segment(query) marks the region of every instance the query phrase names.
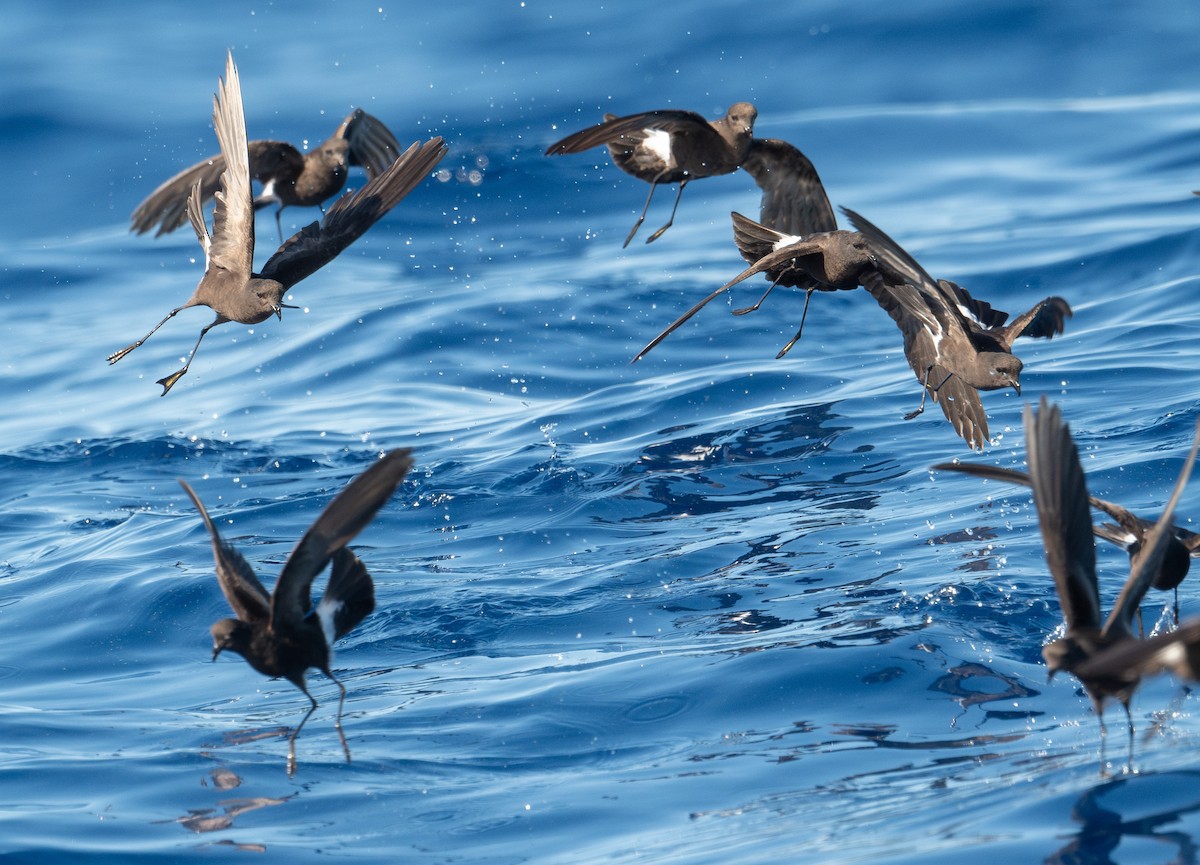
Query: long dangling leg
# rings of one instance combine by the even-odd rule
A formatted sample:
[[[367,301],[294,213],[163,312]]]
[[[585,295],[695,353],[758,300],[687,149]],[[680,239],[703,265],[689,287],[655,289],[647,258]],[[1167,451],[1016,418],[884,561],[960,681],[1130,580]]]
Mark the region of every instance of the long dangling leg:
[[[190,304],[186,304],[172,310],[143,337],[134,343],[108,356],[107,361],[110,365],[114,364],[135,349],[139,347],[162,326],[177,314],[184,309],[189,308]]]
[[[732,310],[732,314],[740,316],[758,310],[769,295],[777,286],[786,271],[779,274],[771,283],[759,299],[753,305]]]
[[[309,718],[318,707],[318,703],[308,690],[303,683],[298,683],[303,693],[307,696],[311,703],[310,708],[301,721],[289,737],[289,749],[287,763],[287,774],[290,776],[294,775],[296,767],[295,748],[295,741],[304,725]]]
[[[806,291],[806,300],[802,315],[802,319],[798,330],[795,335],[780,351],[776,356],[776,359],[780,359],[785,356],[798,341],[801,337],[810,300],[814,289],[811,288]]]
[[[922,397],[918,409],[908,413],[904,417],[905,420],[911,420],[923,413],[925,407],[926,397],[928,393],[932,393],[936,394],[945,383],[949,380],[953,373],[948,372],[936,386],[930,387],[929,382],[929,376],[932,371],[933,367],[931,366],[926,369],[922,382]]]
[[[163,392],[159,396],[165,396],[174,385],[188,370],[200,343],[208,331],[213,327],[230,320],[218,315],[217,319],[202,329],[198,338],[184,366],[179,370],[155,382],[163,386]]]
[[[680,183],[671,213],[667,223],[654,232],[646,241],[647,244],[651,243],[663,234],[666,230],[672,226],[684,187],[688,184],[688,178],[684,178]]]
[[[335,728],[338,734],[348,764],[352,761],[347,741],[344,735],[341,721],[346,693],[346,689],[338,679],[329,671],[325,671],[327,676],[336,684],[339,689],[340,693],[338,709],[335,724]]]
[[[637,231],[644,222],[648,208],[658,182],[657,178],[651,181],[650,190],[648,194],[642,211],[634,225],[630,231],[622,247],[627,248]]]

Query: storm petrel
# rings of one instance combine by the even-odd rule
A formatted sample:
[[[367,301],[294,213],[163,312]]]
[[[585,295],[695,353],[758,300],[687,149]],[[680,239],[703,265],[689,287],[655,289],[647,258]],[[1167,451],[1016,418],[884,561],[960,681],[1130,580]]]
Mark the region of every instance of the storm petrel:
[[[614,162],[623,171],[651,184],[643,209],[623,245],[627,247],[644,220],[656,185],[679,183],[670,219],[647,239],[648,244],[661,236],[672,224],[684,187],[693,179],[725,174],[735,171],[745,160],[750,148],[757,111],[749,102],[739,102],[730,107],[723,118],[711,121],[694,112],[675,110],[655,110],[620,117],[607,113],[603,122],[563,138],[546,149],[546,156],[579,153],[600,145],[606,145]]]
[[[1129,703],[1142,675],[1137,665],[1092,670],[1083,665],[1102,652],[1120,644],[1137,642],[1132,625],[1134,616],[1155,575],[1159,572],[1172,532],[1172,516],[1189,477],[1200,443],[1200,426],[1163,513],[1146,536],[1142,554],[1132,565],[1129,577],[1106,619],[1102,621],[1089,497],[1076,446],[1057,406],[1051,406],[1043,395],[1036,413],[1027,404],[1024,417],[1029,474],[1047,561],[1066,623],[1065,635],[1043,646],[1043,653],[1051,678],[1062,669],[1078,677],[1094,706],[1101,726],[1103,766],[1106,729],[1103,719],[1104,701],[1115,698],[1125,709],[1128,722],[1130,763],[1133,751],[1133,724]]]
[[[188,200],[188,215],[205,255],[205,272],[189,301],[171,311],[141,339],[107,357],[111,365],[135,349],[181,310],[196,306],[208,306],[217,316],[201,332],[183,367],[158,381],[165,395],[188,370],[202,339],[213,326],[233,321],[249,325],[260,323],[272,315],[281,318],[282,298],[290,288],[331,261],[429,175],[447,149],[439,136],[422,144],[414,143],[388,168],[357,191],[339,198],[319,223],[313,222],[284,242],[258,273],[253,273],[254,223],[244,117],[238,73],[230,52],[224,81],[220,81],[214,100],[214,124],[226,166],[221,176],[221,189],[216,194],[211,238],[201,211],[201,183],[198,179]]]
[[[905,355],[923,389],[920,407],[904,416],[909,420],[923,412],[927,394],[936,401],[961,437],[973,448],[981,450],[990,439],[986,418],[978,391],[1011,387],[1019,394],[1022,362],[1011,352],[1014,340],[1021,336],[1050,338],[1062,332],[1065,318],[1073,314],[1068,303],[1058,296],[1048,297],[1006,325],[1008,315],[971,296],[964,288],[946,280],[934,280],[903,248],[868,220],[847,208],[842,208],[877,260],[877,267],[863,272],[863,285],[898,325],[903,335]]]
[[[287,206],[319,206],[344,188],[349,166],[361,166],[369,179],[379,176],[402,152],[396,138],[380,120],[361,109],[354,109],[319,147],[306,153],[287,142],[268,140],[249,141],[247,145],[250,175],[263,186],[253,201],[256,210],[273,203],[277,205],[275,216],[282,243],[281,212]],[[199,184],[201,203],[208,202],[221,186],[221,177],[226,167],[224,154],[216,154],[180,172],[160,185],[135,209],[131,217],[131,230],[141,235],[157,227],[156,237],[173,231],[187,220],[188,200],[194,187]]]
[[[213,661],[226,649],[240,655],[259,673],[273,678],[282,677],[296,685],[310,700],[310,708],[289,737],[287,774],[295,773],[295,740],[318,704],[306,686],[306,669],[318,669],[337,685],[340,695],[335,726],[348,763],[352,758],[340,723],[347,689],[332,673],[332,644],[359,624],[375,607],[373,582],[363,563],[345,546],[370,523],[413,465],[409,449],[393,450],[354,479],[330,503],[303,536],[285,563],[272,594],[267,592],[244,557],[222,537],[195,492],[183,479],[180,483],[197,508],[211,537],[219,586],[237,617],[222,619],[212,625]],[[327,589],[314,609],[311,597],[312,582],[332,562]]]

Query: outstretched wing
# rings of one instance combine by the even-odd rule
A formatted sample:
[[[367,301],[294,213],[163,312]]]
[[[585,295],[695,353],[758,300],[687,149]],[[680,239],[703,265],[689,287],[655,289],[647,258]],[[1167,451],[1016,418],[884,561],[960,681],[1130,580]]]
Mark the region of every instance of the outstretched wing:
[[[270,596],[257,578],[251,566],[234,547],[223,540],[198,496],[186,481],[180,478],[179,482],[198,510],[211,537],[218,580],[222,591],[238,619],[247,622],[265,621],[268,617],[270,608]]]
[[[422,144],[415,143],[380,175],[374,178],[356,192],[342,196],[329,210],[321,222],[308,225],[288,239],[265,264],[260,275],[264,278],[276,280],[289,288],[327,264],[400,201],[430,174],[448,148],[438,136]]]
[[[289,557],[281,574],[271,601],[270,625],[273,630],[286,630],[297,625],[312,609],[311,586],[314,579],[325,567],[333,556],[368,525],[402,480],[412,466],[411,451],[403,449],[390,452],[349,483],[332,501],[303,536]]]
[[[250,279],[254,247],[254,214],[244,113],[238,73],[230,51],[227,58],[226,75],[214,97],[214,125],[226,168],[221,177],[221,188],[214,194],[215,202],[211,244],[208,250],[208,269],[219,267],[244,279]]]
[[[812,233],[833,231],[837,229],[836,217],[815,167],[801,151],[786,141],[775,139],[752,139],[747,157],[741,167],[748,172],[763,191],[760,208],[760,223],[788,235],[807,235]]]
[[[545,155],[559,155],[582,152],[600,145],[619,145],[639,142],[645,138],[645,130],[650,129],[675,134],[687,134],[704,137],[711,136],[714,141],[723,141],[706,118],[694,112],[675,110],[655,110],[619,117],[607,115],[603,122],[570,135],[553,144],[545,150]]]
[[[1027,405],[1025,411],[1026,448],[1033,493],[1048,564],[1069,630],[1100,628],[1100,604],[1096,573],[1095,551],[1086,485],[1076,446],[1057,406],[1051,406],[1043,395],[1036,413]]]
[[[334,135],[343,138],[348,142],[349,165],[361,165],[370,179],[379,176],[399,157],[401,150],[399,143],[388,127],[375,117],[360,108],[348,115]]]

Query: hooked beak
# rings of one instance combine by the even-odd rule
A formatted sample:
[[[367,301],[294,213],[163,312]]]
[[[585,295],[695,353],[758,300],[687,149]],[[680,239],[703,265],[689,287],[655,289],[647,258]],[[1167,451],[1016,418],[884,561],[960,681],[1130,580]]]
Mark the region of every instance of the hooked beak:
[[[1021,392],[1020,385],[1019,381],[1015,381],[1012,386],[1019,397]]]
[[[217,646],[214,646],[212,656],[212,660],[214,663],[221,652],[221,647]]]
[[[279,320],[282,320],[282,309],[286,308],[291,309],[299,309],[300,307],[295,305],[287,304],[281,302],[273,306],[273,311]]]

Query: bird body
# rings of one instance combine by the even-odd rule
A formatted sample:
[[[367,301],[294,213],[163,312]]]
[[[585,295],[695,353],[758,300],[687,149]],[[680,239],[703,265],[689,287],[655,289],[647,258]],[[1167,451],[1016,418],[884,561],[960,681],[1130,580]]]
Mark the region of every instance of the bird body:
[[[145,342],[155,331],[181,311],[194,306],[207,306],[217,314],[214,320],[203,328],[183,367],[158,381],[165,395],[188,370],[202,339],[212,327],[228,322],[256,325],[273,315],[282,318],[283,296],[293,286],[331,261],[426,178],[447,151],[440,137],[414,144],[358,191],[338,199],[320,223],[313,222],[285,241],[257,274],[252,269],[255,242],[253,208],[243,108],[238,73],[230,53],[225,76],[214,99],[214,123],[225,164],[213,213],[213,227],[210,235],[201,209],[202,185],[197,179],[187,203],[187,215],[205,255],[205,271],[190,299],[171,311],[141,339],[107,357],[112,365]]]
[[[305,154],[286,141],[256,140],[247,142],[248,168],[251,176],[261,184],[261,192],[252,200],[255,210],[276,203],[276,221],[279,226],[281,210],[289,206],[319,206],[342,190],[347,179],[349,166],[362,165],[369,179],[378,176],[399,156],[401,149],[395,137],[381,121],[361,109],[355,109],[342,122],[332,135],[317,147]],[[141,202],[131,215],[131,230],[141,235],[157,227],[156,236],[173,231],[187,220],[187,205],[193,189],[198,185],[201,203],[206,202],[221,188],[221,177],[228,165],[223,151],[181,171],[163,183]]]
[[[546,150],[546,155],[559,155],[582,152],[597,146],[606,146],[614,163],[623,171],[649,183],[651,187],[640,215],[626,238],[624,246],[629,244],[644,220],[655,189],[658,185],[678,183],[679,188],[669,220],[646,240],[652,243],[672,225],[684,187],[693,179],[726,174],[736,170],[749,153],[757,111],[749,102],[739,102],[731,106],[722,118],[711,121],[696,113],[676,110],[655,110],[620,117],[606,113],[603,122],[561,139]]]
[[[353,630],[375,607],[374,585],[363,563],[345,546],[371,521],[412,467],[410,451],[394,450],[370,466],[339,493],[307,531],[288,558],[272,594],[267,592],[244,557],[223,539],[196,493],[185,481],[179,481],[201,515],[212,542],[219,584],[236,617],[218,620],[211,628],[214,661],[225,650],[240,655],[258,672],[271,678],[284,678],[296,685],[310,700],[310,709],[289,737],[288,772],[295,772],[295,739],[318,704],[306,687],[306,670],[319,669],[339,687],[340,697],[336,726],[348,763],[351,755],[340,725],[346,690],[331,671],[333,642]],[[320,603],[314,609],[310,592],[314,578],[331,565],[329,581]]]

